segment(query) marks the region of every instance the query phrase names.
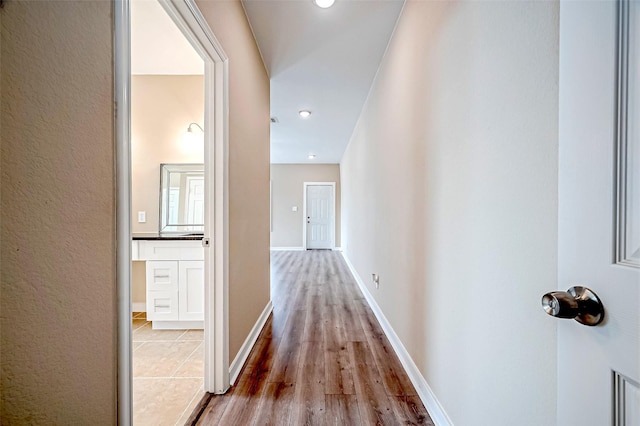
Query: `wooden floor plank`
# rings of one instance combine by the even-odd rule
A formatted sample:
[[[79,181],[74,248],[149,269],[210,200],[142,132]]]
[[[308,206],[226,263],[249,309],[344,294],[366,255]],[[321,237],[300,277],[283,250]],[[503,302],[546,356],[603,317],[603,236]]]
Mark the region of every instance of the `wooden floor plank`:
[[[355,394],[355,389],[353,383],[352,369],[347,346],[347,342],[345,330],[339,314],[338,307],[334,305],[329,305],[324,307],[323,314],[323,336],[325,348],[325,390],[326,394]]]
[[[408,425],[412,425],[435,426],[424,406],[417,395],[411,395],[409,396],[391,396],[390,399],[399,424]]]
[[[367,343],[363,342],[350,342],[350,353],[354,369],[354,383],[358,400],[359,412],[364,424],[383,425],[391,425],[396,424],[395,413],[383,386],[381,378],[374,360]]]
[[[358,406],[357,397],[354,395],[325,395],[326,419],[326,426],[336,426],[359,425],[363,424],[360,417]]]
[[[298,376],[295,387],[295,394],[292,408],[291,419],[291,425],[324,425],[325,404],[324,379],[325,374],[324,367],[323,344],[319,341],[309,341],[303,343],[300,366],[298,372]]]
[[[255,416],[253,425],[256,426],[282,426],[289,425],[294,392],[294,385],[290,383],[276,382],[278,383],[267,383],[264,393],[262,395],[259,409]]]
[[[223,414],[231,398],[231,393],[223,395],[213,395],[205,408],[199,416],[200,417],[190,418],[192,425],[218,425]]]
[[[214,395],[194,424],[205,425],[355,425],[386,425],[415,424],[432,425],[431,421],[386,337],[339,253],[330,251],[272,251],[272,292],[273,312],[253,348],[236,384],[224,396]]]
[[[298,363],[300,355],[301,347],[307,314],[307,310],[295,310],[289,316],[286,328],[286,333],[283,337],[275,357],[272,368],[269,375],[268,381],[273,382],[294,383],[296,379]]]

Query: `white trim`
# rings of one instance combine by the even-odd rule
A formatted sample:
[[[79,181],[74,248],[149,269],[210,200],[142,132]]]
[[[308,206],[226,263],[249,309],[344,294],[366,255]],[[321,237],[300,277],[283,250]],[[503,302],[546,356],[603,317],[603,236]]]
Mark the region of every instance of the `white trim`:
[[[192,320],[187,321],[152,321],[152,330],[175,330],[198,329],[204,329],[204,321]]]
[[[336,233],[336,182],[303,182],[303,245],[303,249],[307,249],[307,190],[308,186],[332,186],[332,214],[331,225],[332,233],[330,249],[335,249]]]
[[[343,250],[343,248],[341,247],[335,247],[331,250],[336,251],[342,252]]]
[[[132,302],[132,312],[146,312],[146,302]]]
[[[228,58],[197,6],[194,0],[158,0],[165,10],[205,62],[205,106],[204,129],[205,186],[208,193],[213,195],[205,198],[205,239],[215,234],[212,247],[205,249],[205,291],[204,312],[205,339],[204,390],[211,393],[225,393],[229,386],[228,337],[228,119],[229,115],[228,96]]]
[[[130,59],[131,44],[130,23],[130,0],[115,0],[114,5],[114,107],[115,123],[116,223],[116,273],[117,309],[117,396],[117,423],[122,426],[129,426],[133,423],[132,398],[132,350],[131,289],[131,171],[130,126],[131,122],[130,93],[131,68]]]
[[[453,426],[453,423],[446,413],[428,384],[422,375],[396,333],[382,312],[380,308],[363,281],[350,261],[346,253],[342,251],[342,255],[351,273],[361,290],[392,346],[400,361],[417,391],[419,396],[430,416],[436,426]]]
[[[302,251],[307,250],[303,247],[270,247],[270,250],[273,251]]]
[[[273,309],[272,301],[270,300],[267,304],[245,340],[229,369],[230,381],[231,385],[235,384],[238,376],[248,357],[268,319]]]

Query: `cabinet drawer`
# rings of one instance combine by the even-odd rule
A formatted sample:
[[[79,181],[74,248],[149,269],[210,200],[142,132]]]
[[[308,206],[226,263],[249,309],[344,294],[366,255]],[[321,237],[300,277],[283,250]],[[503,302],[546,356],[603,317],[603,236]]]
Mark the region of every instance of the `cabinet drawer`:
[[[146,261],[146,273],[147,291],[178,291],[178,281],[179,277],[178,272],[178,261]]]
[[[175,291],[147,291],[147,320],[152,321],[174,321],[179,319],[178,292],[177,290]]]
[[[149,260],[204,260],[204,251],[201,240],[174,241],[172,240],[167,241],[145,240],[138,243],[138,255],[140,259]]]

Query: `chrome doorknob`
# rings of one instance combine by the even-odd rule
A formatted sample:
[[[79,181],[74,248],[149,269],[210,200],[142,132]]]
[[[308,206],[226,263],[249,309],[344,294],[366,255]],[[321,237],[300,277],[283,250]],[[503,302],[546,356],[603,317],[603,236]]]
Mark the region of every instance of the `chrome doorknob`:
[[[579,286],[570,287],[567,292],[559,291],[549,292],[542,297],[542,306],[546,313],[552,316],[559,318],[574,319],[583,325],[594,326],[600,323],[604,318],[604,308],[600,300],[596,294],[588,288]]]

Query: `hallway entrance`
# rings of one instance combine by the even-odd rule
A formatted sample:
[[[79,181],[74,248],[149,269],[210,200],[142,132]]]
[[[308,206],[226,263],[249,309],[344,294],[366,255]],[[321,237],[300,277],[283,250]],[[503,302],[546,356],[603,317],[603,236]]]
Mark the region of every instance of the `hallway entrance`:
[[[390,344],[350,273],[340,253],[333,251],[273,251],[271,257],[273,314],[265,326],[237,382],[226,395],[212,395],[194,423],[202,425],[232,424],[245,425],[258,424],[331,424],[342,425],[387,424],[433,424]]]

